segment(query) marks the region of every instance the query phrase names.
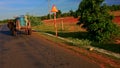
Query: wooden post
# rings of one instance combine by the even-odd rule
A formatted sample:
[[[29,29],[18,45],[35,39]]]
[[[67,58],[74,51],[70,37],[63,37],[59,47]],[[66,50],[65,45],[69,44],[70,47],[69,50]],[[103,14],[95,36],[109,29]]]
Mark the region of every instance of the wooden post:
[[[56,12],[58,12],[58,11],[55,5],[53,5],[51,11],[52,12],[54,13],[54,24],[56,37],[58,36],[57,30],[56,17]]]
[[[56,37],[58,36],[57,33],[58,35],[57,30],[56,18],[56,11],[54,14],[54,24]]]
[[[62,18],[61,22],[62,28],[63,31],[64,29],[63,18]]]

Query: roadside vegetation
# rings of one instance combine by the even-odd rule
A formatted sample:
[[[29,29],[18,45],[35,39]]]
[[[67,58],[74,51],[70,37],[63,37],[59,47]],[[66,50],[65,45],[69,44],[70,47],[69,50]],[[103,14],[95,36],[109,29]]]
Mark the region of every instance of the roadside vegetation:
[[[113,20],[113,16],[108,13],[111,11],[107,8],[106,4],[103,4],[101,7],[101,5],[104,0],[100,0],[96,1],[97,0],[92,0],[86,1],[88,0],[83,0],[80,4],[78,10],[80,13],[81,11],[80,16],[81,16],[78,24],[83,24],[82,27],[86,29],[88,33],[89,39],[96,42],[101,42],[103,43],[109,40],[111,40],[111,38],[117,36],[119,32],[119,29],[117,24],[113,23],[112,18]]]
[[[114,17],[114,16],[109,14],[110,11],[113,11],[120,10],[120,5],[115,5],[109,6],[103,3],[104,0],[94,0],[86,1],[88,0],[83,0],[80,4],[78,8],[78,10],[74,11],[71,10],[67,13],[62,13],[60,9],[56,16],[58,17],[56,18],[64,18],[65,20],[65,17],[72,16],[76,18],[80,18],[77,24],[72,22],[69,23],[65,22],[64,23],[64,27],[63,29],[61,22],[63,21],[57,21],[58,35],[58,36],[71,40],[73,42],[72,44],[79,47],[88,46],[90,45],[96,47],[111,51],[113,52],[120,53],[120,44],[117,44],[115,43],[116,39],[120,39],[120,26],[116,25],[112,20]],[[36,26],[32,28],[36,30],[37,30],[41,32],[49,33],[55,35],[54,24],[52,23],[44,23],[39,26]],[[47,16],[43,16],[39,18],[41,18],[41,20],[46,20],[50,19],[49,17],[49,13]],[[51,15],[51,16],[53,20],[53,15]],[[103,4],[102,6],[100,5]]]
[[[38,26],[42,24],[42,22],[40,18],[39,17],[27,15],[29,20],[30,20],[32,26]]]
[[[112,20],[114,17],[114,16],[109,14],[109,12],[114,11],[120,10],[120,5],[113,5],[109,6],[103,3],[104,0],[82,0],[82,1],[79,5],[78,10],[75,11],[71,10],[68,12],[64,13],[63,14],[61,10],[58,11],[56,17],[59,18],[63,18],[59,21],[57,21],[58,35],[59,36],[70,40],[74,43],[72,44],[79,47],[87,46],[91,45],[92,46],[100,48],[114,52],[119,53],[120,53],[120,44],[116,44],[115,42],[117,38],[118,39],[120,40],[120,26],[117,25],[112,22]],[[51,13],[51,19],[49,13],[48,15],[38,17],[34,16],[28,15],[29,19],[31,22],[33,29],[34,29],[40,32],[49,33],[55,35],[55,33],[53,21],[51,22],[53,23],[45,23],[44,20],[53,20],[54,17],[53,13],[52,15]],[[65,22],[63,21],[67,18],[64,17],[71,17],[71,16],[79,19],[79,21],[77,22]],[[2,20],[0,23],[5,23],[9,20]],[[64,24],[61,23],[64,22]]]
[[[4,24],[4,23],[8,22],[7,18],[6,20],[0,20],[0,24]]]

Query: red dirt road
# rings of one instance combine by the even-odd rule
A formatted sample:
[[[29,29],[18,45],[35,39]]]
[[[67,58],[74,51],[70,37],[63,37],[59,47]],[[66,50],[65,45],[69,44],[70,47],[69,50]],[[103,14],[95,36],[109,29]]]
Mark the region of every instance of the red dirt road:
[[[54,43],[47,40],[35,33],[34,32],[31,36],[27,36],[23,34],[20,34],[19,32],[18,36],[14,37],[10,35],[10,31],[8,29],[6,25],[4,25],[0,27],[0,68],[100,68],[100,66],[98,64],[85,59],[85,58],[78,56],[68,51],[68,50],[61,47],[57,44]]]

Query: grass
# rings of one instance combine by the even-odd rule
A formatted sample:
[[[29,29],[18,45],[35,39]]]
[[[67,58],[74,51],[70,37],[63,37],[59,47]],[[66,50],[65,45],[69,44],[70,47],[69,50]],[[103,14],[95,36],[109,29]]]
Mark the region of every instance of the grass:
[[[95,42],[91,44],[92,46],[104,49],[110,51],[117,53],[119,53],[120,55],[120,44],[116,44],[111,42],[109,43],[95,43]]]
[[[0,25],[6,24],[4,23],[0,23]]]
[[[78,26],[74,24],[64,24],[64,29],[65,30],[61,29],[61,24],[57,24],[58,28],[58,36],[71,40],[73,43],[72,44],[70,43],[68,44],[74,45],[78,47],[87,46],[91,45],[92,46],[104,49],[110,51],[117,53],[120,53],[120,44],[116,44],[113,42],[108,42],[104,44],[102,43],[93,42],[88,39],[87,32],[79,26]],[[49,33],[55,35],[54,26],[53,24],[49,23],[47,24],[41,24],[43,25],[33,27],[33,29],[37,30],[41,32]]]

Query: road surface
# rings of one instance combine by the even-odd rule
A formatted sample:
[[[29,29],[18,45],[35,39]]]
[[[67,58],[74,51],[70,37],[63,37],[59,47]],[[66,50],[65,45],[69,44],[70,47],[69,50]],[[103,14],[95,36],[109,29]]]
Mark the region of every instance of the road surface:
[[[10,32],[6,25],[2,25],[0,28],[0,68],[99,68],[101,67],[97,64],[87,60],[86,59],[73,54],[69,52],[65,49],[59,46],[59,45],[44,39],[39,36],[38,36],[34,33],[30,36],[23,34],[19,33],[18,35],[14,37],[15,36],[11,36]]]

